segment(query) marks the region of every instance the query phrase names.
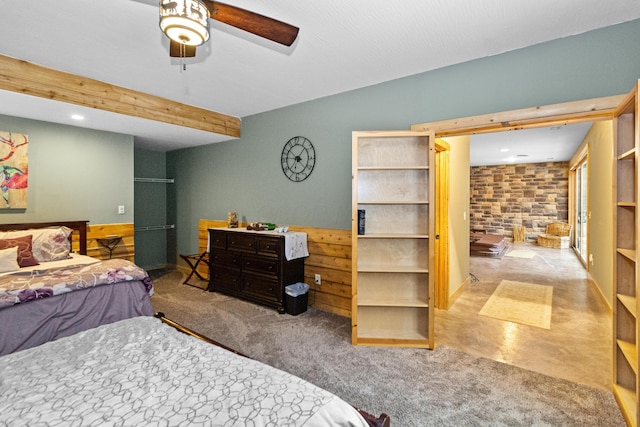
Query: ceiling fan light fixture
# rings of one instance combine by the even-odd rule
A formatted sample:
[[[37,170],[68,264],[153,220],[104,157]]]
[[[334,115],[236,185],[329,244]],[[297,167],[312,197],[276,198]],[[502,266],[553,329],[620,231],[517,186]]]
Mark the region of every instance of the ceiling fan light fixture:
[[[193,46],[198,46],[209,40],[209,11],[205,5],[199,0],[161,0],[160,5],[160,27],[167,37],[178,43]]]

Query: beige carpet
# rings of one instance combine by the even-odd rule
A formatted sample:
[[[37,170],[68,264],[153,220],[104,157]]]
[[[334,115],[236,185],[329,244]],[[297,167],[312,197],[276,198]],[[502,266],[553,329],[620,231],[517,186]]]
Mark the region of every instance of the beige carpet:
[[[514,250],[513,250],[506,254],[507,257],[512,257],[530,259],[536,256],[536,252],[528,250],[518,249]]]
[[[434,350],[369,346],[352,346],[351,341],[351,319],[309,307],[308,311],[297,316],[281,315],[275,310],[230,297],[182,285],[185,275],[177,272],[171,272],[160,277],[152,276],[156,293],[151,299],[155,310],[164,312],[168,317],[266,364],[282,369],[335,393],[349,403],[375,414],[385,412],[391,416],[391,426],[450,427],[541,426],[583,427],[590,426],[626,427],[611,391],[593,388],[469,354],[441,345]]]
[[[553,287],[549,286],[526,283],[513,281],[503,280],[496,289],[479,313],[481,315],[503,320],[537,327],[546,329],[550,329],[551,321]]]

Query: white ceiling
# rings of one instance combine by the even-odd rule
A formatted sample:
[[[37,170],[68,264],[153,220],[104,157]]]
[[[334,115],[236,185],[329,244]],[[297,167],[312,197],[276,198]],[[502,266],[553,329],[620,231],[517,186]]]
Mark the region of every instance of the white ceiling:
[[[157,2],[153,0],[0,0],[0,53],[9,56],[237,117],[246,116],[474,59],[488,56],[626,21],[640,18],[640,0],[508,0],[405,0],[401,1],[377,0],[271,0],[229,0],[228,3],[301,27],[298,38],[291,48],[284,48],[216,22],[212,23],[211,38],[205,46],[199,47],[196,58],[187,62],[187,71],[181,71],[179,61],[168,57],[168,41],[159,30]],[[99,111],[0,91],[0,113],[136,135],[136,146],[163,151],[221,141],[229,137]],[[83,123],[73,122],[69,117],[75,111],[87,117]]]
[[[593,123],[582,123],[569,125],[481,134],[470,136],[470,160],[471,166],[552,162],[568,161],[582,141]]]

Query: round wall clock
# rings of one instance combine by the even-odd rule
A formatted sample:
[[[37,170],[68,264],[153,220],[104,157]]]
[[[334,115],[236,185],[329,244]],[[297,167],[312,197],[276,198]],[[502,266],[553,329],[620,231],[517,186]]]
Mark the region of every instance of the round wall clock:
[[[314,169],[316,157],[314,148],[310,140],[301,136],[297,136],[290,139],[285,145],[282,151],[281,160],[282,169],[286,177],[290,180],[296,182],[304,181],[311,173]]]

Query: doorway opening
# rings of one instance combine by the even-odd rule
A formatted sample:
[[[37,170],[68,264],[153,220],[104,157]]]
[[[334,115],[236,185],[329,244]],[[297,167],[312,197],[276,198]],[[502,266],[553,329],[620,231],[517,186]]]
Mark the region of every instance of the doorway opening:
[[[492,234],[494,239],[500,236],[519,242],[536,242],[538,235],[546,233],[548,224],[561,223],[570,223],[569,208],[573,188],[570,184],[570,165],[575,154],[582,150],[586,136],[592,126],[591,122],[561,126],[543,127],[499,133],[495,132],[470,136],[470,200],[469,215],[470,229]],[[488,251],[490,255],[500,255],[501,251]],[[480,253],[485,245],[478,245]]]
[[[537,127],[560,126],[571,123],[599,122],[612,119],[615,109],[624,96],[618,96],[594,100],[543,107],[441,122],[421,124],[412,126],[412,130],[427,130],[434,131],[437,137],[460,136]],[[518,361],[512,359],[515,345],[521,346],[525,343],[526,348],[537,348],[545,344],[533,335],[523,332],[523,328],[508,322],[500,322],[511,326],[494,334],[479,329],[474,338],[469,336],[463,339],[475,340],[484,353],[475,354],[518,365]],[[587,220],[580,229],[578,246],[588,254],[588,199],[585,186],[579,199],[574,190],[579,179],[571,180],[570,210],[566,220],[572,222],[580,210],[580,218]],[[611,316],[606,307],[607,300],[601,293],[588,304],[600,304],[599,312],[605,316],[597,323],[603,326],[603,342],[610,334]],[[463,307],[461,311],[473,310],[474,317],[454,319],[459,324],[467,324],[460,330],[477,328],[477,314],[481,307]],[[467,292],[458,292],[462,287],[475,289],[470,280],[462,283],[454,283],[453,279],[448,285],[449,296],[458,296]],[[469,251],[459,247],[454,249],[453,255],[458,256],[456,262],[469,264]],[[438,320],[436,320],[436,341],[443,343],[443,335],[451,336],[450,330],[438,330]],[[604,357],[596,360],[599,366],[611,366],[608,347]],[[599,292],[588,292],[584,286],[590,286],[587,280],[580,280],[582,288],[574,291],[593,296]],[[441,315],[450,317],[457,315],[451,310],[440,310]],[[587,163],[586,168],[580,165],[580,171],[586,179],[589,172]],[[552,366],[554,362],[550,360],[539,361],[540,365]],[[464,193],[461,189],[451,190],[452,197],[456,197],[457,192]],[[573,293],[571,287],[567,287],[562,291],[566,294]],[[455,144],[452,144],[451,156],[454,163]],[[579,270],[584,273],[584,265],[578,262]],[[436,283],[436,292],[448,286],[439,287]],[[570,251],[570,254],[577,263],[575,255]],[[451,298],[451,307],[456,298]],[[483,296],[486,301],[487,296],[485,291]],[[459,233],[461,229],[453,231]],[[521,268],[526,271],[527,266]]]
[[[444,138],[452,136],[460,136],[553,126],[562,126],[566,124],[605,121],[610,121],[614,119],[617,108],[626,96],[625,94],[600,98],[550,105],[476,116],[416,124],[411,126],[411,131],[429,131],[434,132],[436,138]],[[446,292],[449,297],[455,296],[460,291],[462,286],[470,282],[469,278],[455,283],[456,277],[452,274],[450,282],[440,286],[435,285],[436,299],[438,299],[437,292]],[[469,259],[469,251],[467,246],[466,251],[461,248],[454,248],[456,259],[450,261],[468,265]],[[468,197],[468,188],[466,193],[462,192],[462,197]],[[456,298],[449,298],[451,305]],[[452,193],[451,198],[453,199],[456,193]]]

